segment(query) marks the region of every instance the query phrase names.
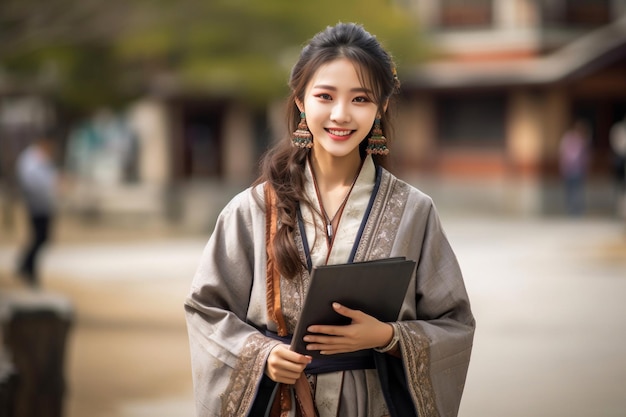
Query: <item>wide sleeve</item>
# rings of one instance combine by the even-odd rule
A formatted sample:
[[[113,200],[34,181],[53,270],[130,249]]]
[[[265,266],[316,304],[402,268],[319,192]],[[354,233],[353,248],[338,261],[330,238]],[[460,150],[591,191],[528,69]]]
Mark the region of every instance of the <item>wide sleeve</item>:
[[[410,247],[417,252],[411,257],[418,260],[414,284],[414,298],[407,302],[400,321],[393,324],[399,338],[402,363],[407,381],[407,387],[418,415],[422,417],[450,417],[457,416],[468,368],[473,341],[475,322],[459,265],[446,236],[432,201],[428,200],[428,204],[419,204],[423,209],[416,210]]]
[[[265,261],[264,242],[264,214],[249,191],[236,197],[224,209],[219,216],[214,230],[203,252],[199,266],[193,280],[190,293],[185,302],[185,311],[190,344],[192,370],[197,412],[197,416],[245,416],[252,404],[263,375],[266,359],[270,351],[278,342],[263,335],[260,330],[264,327],[263,295],[264,291],[264,277],[260,276],[261,266]]]

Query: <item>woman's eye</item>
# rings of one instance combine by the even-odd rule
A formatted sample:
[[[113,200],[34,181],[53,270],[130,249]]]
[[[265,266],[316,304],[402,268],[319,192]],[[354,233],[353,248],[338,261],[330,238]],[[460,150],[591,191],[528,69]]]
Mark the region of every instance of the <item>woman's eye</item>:
[[[329,94],[323,93],[322,94],[318,94],[317,97],[324,100],[331,100],[332,98]]]
[[[361,103],[365,103],[371,101],[366,97],[357,97],[353,100],[356,102]]]

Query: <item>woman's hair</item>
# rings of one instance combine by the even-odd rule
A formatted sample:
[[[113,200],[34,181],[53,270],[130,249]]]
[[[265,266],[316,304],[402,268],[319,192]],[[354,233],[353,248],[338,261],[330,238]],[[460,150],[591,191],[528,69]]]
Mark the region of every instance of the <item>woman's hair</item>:
[[[295,131],[300,120],[300,112],[296,105],[296,99],[303,103],[306,88],[310,80],[321,66],[340,58],[346,58],[355,65],[362,84],[371,90],[381,118],[381,125],[386,135],[390,130],[389,116],[384,107],[390,102],[391,96],[399,90],[399,83],[391,56],[385,51],[377,39],[360,25],[349,23],[339,23],[315,35],[302,50],[298,60],[292,69],[289,84],[291,91],[288,102],[288,133]],[[273,247],[279,270],[282,275],[288,278],[296,276],[304,267],[294,240],[294,232],[297,226],[297,208],[299,203],[307,204],[315,211],[304,193],[305,175],[304,169],[309,149],[294,146],[289,136],[281,141],[265,155],[262,162],[260,176],[256,184],[266,181],[275,190],[278,226],[273,243]],[[387,161],[385,155],[372,155],[376,164],[386,166]],[[359,146],[363,159],[367,143],[367,136]]]

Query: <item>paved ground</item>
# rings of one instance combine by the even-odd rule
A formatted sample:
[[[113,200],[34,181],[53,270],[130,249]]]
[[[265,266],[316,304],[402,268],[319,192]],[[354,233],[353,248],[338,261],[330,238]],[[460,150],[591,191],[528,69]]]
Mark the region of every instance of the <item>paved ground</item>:
[[[506,218],[487,216],[461,216],[443,212],[442,219],[462,266],[478,324],[473,356],[460,417],[541,417],[622,417],[626,411],[626,302],[626,230],[613,219],[560,219]],[[61,225],[56,244],[49,249],[44,260],[44,288],[70,297],[78,314],[69,341],[67,372],[69,386],[66,417],[176,417],[193,415],[189,358],[182,304],[206,238],[153,230],[143,233],[98,228],[85,230]],[[19,290],[19,284],[11,275],[20,231],[13,236],[0,236],[0,288]]]
[[[474,351],[461,412],[461,417],[498,416],[514,417],[529,416],[564,417],[587,416],[618,417],[626,414],[626,359],[626,304],[623,300],[626,293],[626,235],[622,227],[611,221],[589,220],[577,222],[569,220],[522,220],[484,219],[480,221],[450,221],[449,233],[462,264],[478,323]]]

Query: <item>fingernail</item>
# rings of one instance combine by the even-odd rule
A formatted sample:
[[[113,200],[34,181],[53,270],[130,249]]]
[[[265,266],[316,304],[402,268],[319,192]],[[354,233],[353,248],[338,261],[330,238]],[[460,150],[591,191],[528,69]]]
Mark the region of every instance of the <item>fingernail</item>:
[[[339,303],[335,302],[333,302],[333,307],[336,308],[340,308],[341,306]]]

